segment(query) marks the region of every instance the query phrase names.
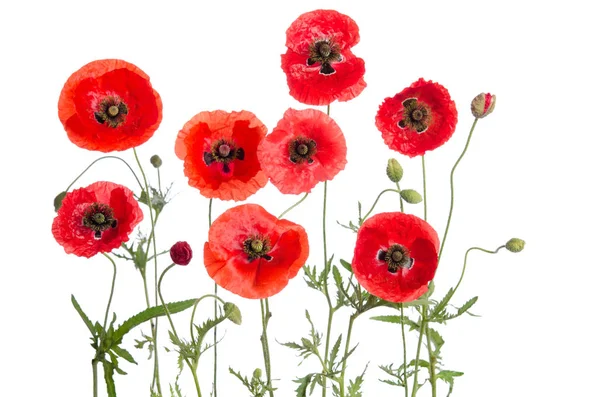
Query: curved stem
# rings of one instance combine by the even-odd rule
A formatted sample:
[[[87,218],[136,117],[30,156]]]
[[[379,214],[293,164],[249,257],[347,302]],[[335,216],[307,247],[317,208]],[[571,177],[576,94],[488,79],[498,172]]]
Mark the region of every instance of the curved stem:
[[[399,194],[400,192],[400,190],[390,189],[386,189],[381,192],[380,192],[372,206],[365,216],[361,219],[360,223],[362,226],[362,224],[368,217],[373,211],[376,205],[383,194],[387,192],[394,192]]]
[[[67,193],[71,187],[76,183],[78,179],[82,177],[94,164],[101,160],[110,158],[119,160],[125,164],[127,166],[134,176],[137,182],[141,189],[143,189],[138,177],[137,176],[130,165],[124,160],[121,158],[117,156],[107,155],[109,156],[103,156],[95,160],[78,175],[65,190]]]
[[[269,319],[271,315],[268,306],[268,298],[260,300],[261,307],[262,333],[260,339],[263,350],[263,354],[265,366],[265,370],[267,379],[267,386],[269,389],[269,393],[270,397],[273,397],[274,395],[272,388],[271,371],[270,354],[268,342],[267,329]]]
[[[161,287],[162,281],[166,273],[177,264],[173,263],[162,272],[158,281],[157,288],[157,292],[161,303],[164,309],[172,330],[173,334],[178,341],[180,341],[169,311],[164,301],[161,291]],[[186,356],[184,359],[189,368],[192,373],[195,384],[198,397],[201,397],[201,392],[199,383],[196,372]]]
[[[216,295],[212,294],[207,294],[203,296],[199,298],[198,298],[194,304],[191,317],[190,324],[190,335],[192,340],[194,339],[193,330],[194,319],[198,304],[204,299],[209,297],[213,297],[214,299],[219,301],[223,304],[225,304],[225,301]]]
[[[423,193],[424,213],[424,220],[427,221],[427,202],[426,181],[426,173],[425,160],[425,156],[423,155],[421,156],[422,162],[422,169],[423,189]]]
[[[158,272],[157,255],[155,229],[155,220],[151,200],[149,186],[135,147],[133,149],[134,156],[141,172],[144,183],[144,189],[147,197],[151,223],[151,233],[149,238],[152,242],[153,248],[154,275],[155,285],[155,305],[158,305]],[[153,333],[154,353],[154,372],[153,385],[155,379],[158,393],[162,396],[159,373],[158,344],[157,340],[158,330],[158,318],[156,318],[154,322],[154,326],[152,329]]]
[[[110,308],[114,293],[114,289],[115,285],[117,269],[116,265],[114,261],[108,254],[104,253],[103,254],[104,256],[109,259],[113,266],[113,274],[110,293],[105,313],[103,327],[103,328],[106,333],[106,327]]]
[[[439,253],[438,260],[441,258],[442,254],[445,244],[450,225],[451,220],[454,206],[454,174],[457,167],[460,162],[464,156],[468,148],[474,130],[478,120],[478,118],[475,118],[468,136],[468,138],[464,148],[461,154],[454,165],[451,171],[450,178],[450,182],[451,196],[449,213],[446,226]]]
[[[455,293],[456,291],[459,287],[464,277],[466,269],[467,263],[467,259],[468,255],[471,251],[476,250],[486,253],[490,254],[494,254],[498,253],[501,249],[505,248],[505,245],[503,245],[494,250],[489,250],[478,247],[472,247],[468,249],[465,253],[462,271],[461,275],[448,300],[448,303],[452,297]]]
[[[277,217],[280,219],[289,212],[304,201],[308,196],[309,193],[307,192],[300,200],[287,209]]]

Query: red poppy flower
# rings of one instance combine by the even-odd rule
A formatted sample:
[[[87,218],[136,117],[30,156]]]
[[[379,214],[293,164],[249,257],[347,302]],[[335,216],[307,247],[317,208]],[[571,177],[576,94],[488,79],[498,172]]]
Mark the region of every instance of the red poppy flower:
[[[189,180],[189,185],[198,188],[204,197],[239,201],[244,200],[266,185],[268,180],[261,168],[256,152],[259,143],[266,134],[267,128],[253,113],[246,111],[228,113],[219,110],[212,112],[201,112],[188,121],[178,135],[175,146],[176,155],[184,161],[184,172]]]
[[[305,263],[309,253],[308,238],[303,227],[292,222],[276,218],[259,205],[245,204],[229,209],[216,219],[209,230],[209,238],[204,247],[204,262],[208,273],[218,285],[240,296],[253,299],[266,298],[278,293],[288,284],[288,280],[294,277]]]
[[[438,263],[439,240],[436,232],[427,222],[415,216],[397,212],[392,213],[381,213],[370,218],[359,228],[352,266],[355,275],[359,283],[370,293],[382,299],[393,302],[406,302],[414,300],[427,291],[429,281],[433,279]]]
[[[69,77],[61,92],[58,105],[58,114],[70,140],[81,148],[103,152],[120,151],[138,146],[150,139],[162,120],[162,103],[159,94],[152,88],[148,76],[140,69],[134,65],[119,59],[96,60],[84,66]]]
[[[376,117],[376,126],[382,133],[384,141],[391,149],[411,157],[422,155],[427,151],[432,150],[440,146],[450,138],[455,130],[457,122],[457,112],[456,107],[447,90],[442,85],[421,79],[391,98],[386,98],[380,107]]]
[[[109,252],[116,248],[120,247],[122,243],[128,241],[129,235],[137,224],[143,220],[143,214],[131,190],[124,186],[109,182],[96,182],[87,187],[74,190],[66,194],[53,222],[52,232],[57,242],[64,247],[66,253],[89,258],[101,252]]]
[[[300,110],[288,109],[271,134],[267,135],[258,147],[258,156],[264,170],[271,181],[282,193],[293,194],[308,192],[318,183],[327,180],[332,180],[338,172],[344,169],[346,162],[346,142],[341,130],[332,118],[320,111],[312,109]]]
[[[311,105],[327,105],[336,100],[343,101],[348,101],[359,95],[367,85],[363,78],[365,71],[364,61],[353,54],[351,48],[359,42],[358,26],[350,17],[333,10],[317,10],[300,15],[286,31],[286,45],[288,49],[286,53],[282,55],[282,68],[286,75],[291,96],[303,103]]]

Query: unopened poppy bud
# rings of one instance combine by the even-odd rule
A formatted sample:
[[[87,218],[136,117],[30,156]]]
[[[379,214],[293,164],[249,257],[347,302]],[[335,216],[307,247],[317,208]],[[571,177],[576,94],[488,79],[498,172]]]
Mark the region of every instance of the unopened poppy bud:
[[[161,167],[162,163],[162,159],[157,155],[153,155],[150,159],[151,164],[156,168],[157,168]]]
[[[230,302],[228,302],[224,304],[223,309],[224,307],[225,314],[230,321],[237,325],[241,325],[242,321],[242,317],[241,312],[238,307],[234,304]]]
[[[496,99],[495,95],[489,93],[481,93],[472,100],[471,107],[472,114],[477,118],[483,118],[492,113],[495,107]]]
[[[402,199],[411,204],[416,204],[421,202],[422,201],[422,197],[417,191],[410,189],[406,189],[401,191],[400,195],[401,195]]]
[[[397,183],[402,179],[403,175],[403,169],[397,160],[393,158],[392,158],[388,160],[386,171],[388,177],[392,182]]]
[[[511,238],[505,245],[506,249],[510,251],[510,252],[517,253],[523,250],[525,245],[525,241],[521,239],[515,238]]]
[[[186,242],[180,242],[182,241],[176,243],[171,247],[170,251],[170,255],[172,260],[175,264],[184,266],[189,264],[192,258],[192,251],[190,245]]]
[[[262,370],[260,368],[256,368],[253,373],[253,378],[260,379],[260,378],[262,375]]]
[[[56,196],[54,200],[54,206],[55,212],[59,212],[58,211],[62,205],[62,202],[65,197],[67,193],[68,192],[63,191]]]

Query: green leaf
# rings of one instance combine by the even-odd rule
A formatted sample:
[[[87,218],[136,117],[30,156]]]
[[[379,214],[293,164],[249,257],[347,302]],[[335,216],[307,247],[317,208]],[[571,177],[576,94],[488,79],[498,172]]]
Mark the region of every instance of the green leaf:
[[[139,313],[125,321],[114,333],[113,340],[118,343],[123,337],[125,335],[134,328],[153,318],[166,315],[163,305],[159,306],[154,306]],[[170,313],[173,314],[183,311],[193,306],[197,299],[191,299],[183,301],[168,303],[166,305]]]
[[[409,326],[411,330],[420,329],[420,324],[416,322],[405,316],[395,315],[384,315],[380,316],[375,316],[370,318],[377,321],[387,322],[391,323],[404,324]]]
[[[113,378],[114,374],[113,365],[109,362],[105,360],[103,361],[104,377],[106,383],[108,396],[111,397],[116,397],[116,390],[114,380]]]
[[[333,265],[332,270],[335,284],[339,289],[343,289],[343,284],[342,277],[337,266]]]
[[[446,370],[442,370],[444,371],[441,371],[437,374],[438,378],[445,382],[449,384],[449,390],[447,396],[448,397],[450,396],[453,390],[454,384],[454,378],[462,376],[464,373],[462,372]]]
[[[435,305],[431,312],[430,317],[434,317],[440,314],[446,307],[450,300],[453,295],[453,288],[450,288],[450,289],[440,302],[439,301],[437,305]]]
[[[353,273],[352,267],[351,264],[343,259],[340,259],[340,264],[347,270],[352,273]]]
[[[333,347],[331,353],[329,361],[329,371],[332,372],[334,363],[340,348],[342,338],[342,334],[340,334]]]
[[[476,295],[475,297],[474,297],[470,299],[458,309],[457,314],[457,316],[459,316],[465,313],[477,302],[478,298]]]
[[[307,389],[310,383],[311,379],[313,375],[311,374],[310,374],[302,378],[293,381],[296,383],[300,383],[297,389],[295,389],[296,393],[296,397],[306,397],[307,395]]]
[[[132,355],[126,350],[116,345],[114,345],[113,347],[112,345],[112,350],[119,356],[123,358],[129,362],[135,364],[137,364]]]
[[[75,295],[71,295],[71,301],[76,311],[77,311],[94,338],[96,336],[96,332],[92,323],[83,311],[74,296]]]

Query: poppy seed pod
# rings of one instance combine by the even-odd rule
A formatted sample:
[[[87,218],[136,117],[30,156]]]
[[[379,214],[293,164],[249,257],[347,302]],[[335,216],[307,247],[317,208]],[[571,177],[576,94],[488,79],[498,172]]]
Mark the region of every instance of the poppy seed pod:
[[[475,97],[472,101],[471,106],[471,110],[474,117],[479,118],[483,118],[492,113],[495,107],[496,100],[496,96],[489,93],[481,93]]]
[[[150,162],[154,167],[155,168],[160,168],[162,164],[162,160],[158,155],[154,155],[150,158]]]

